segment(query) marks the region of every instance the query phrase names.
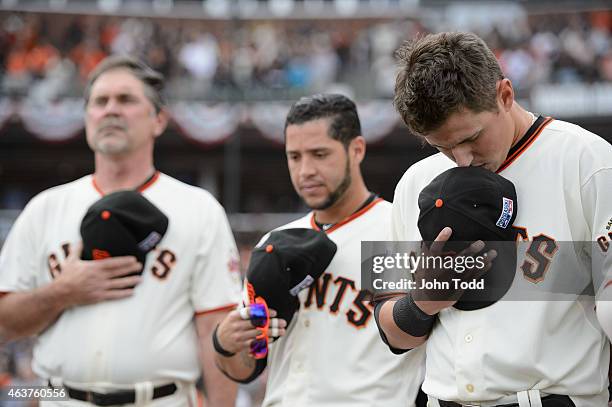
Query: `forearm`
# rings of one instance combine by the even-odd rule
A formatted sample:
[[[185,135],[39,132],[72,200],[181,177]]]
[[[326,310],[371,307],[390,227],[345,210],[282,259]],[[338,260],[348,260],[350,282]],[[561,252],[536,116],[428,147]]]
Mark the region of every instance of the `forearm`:
[[[10,341],[40,333],[59,317],[59,316],[66,308],[66,304],[63,300],[64,296],[58,288],[53,283],[49,285],[25,292],[12,292],[0,296],[0,344]]]
[[[238,381],[243,381],[251,377],[254,372],[256,367],[256,360],[250,356],[247,350],[235,354],[234,356],[228,357],[223,356],[215,352],[215,362],[219,368],[228,376]]]
[[[428,339],[428,335],[417,337],[410,335],[399,328],[395,322],[393,316],[393,310],[396,300],[387,300],[381,307],[379,315],[379,323],[380,327],[384,332],[390,345],[395,348],[402,349],[412,349],[417,347],[424,343]]]
[[[238,385],[234,382],[225,376],[217,366],[215,361],[216,353],[213,348],[210,338],[205,338],[208,340],[202,341],[202,354],[201,358],[206,400],[206,405],[213,407],[234,407]]]

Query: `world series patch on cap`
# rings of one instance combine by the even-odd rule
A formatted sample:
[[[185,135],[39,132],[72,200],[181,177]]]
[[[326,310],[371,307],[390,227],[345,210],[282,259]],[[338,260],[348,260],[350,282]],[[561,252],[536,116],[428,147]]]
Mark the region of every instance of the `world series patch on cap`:
[[[474,241],[481,240],[485,242],[485,252],[493,248],[498,252],[490,270],[483,275],[484,288],[467,289],[454,307],[461,310],[473,310],[483,308],[496,302],[507,292],[513,281],[517,263],[515,242],[516,232],[512,227],[517,215],[517,197],[514,184],[500,175],[479,167],[455,167],[440,174],[426,187],[420,193],[418,202],[420,211],[418,227],[424,242],[433,242],[443,228],[447,226],[452,227],[452,235],[444,247],[444,251],[460,252]]]
[[[125,256],[135,256],[138,260],[144,266],[147,253],[154,249],[166,233],[169,222],[167,216],[141,194],[137,191],[129,190],[123,190],[106,195],[89,207],[81,223],[80,230],[83,242],[83,248],[81,258],[85,260],[97,260],[110,257]]]
[[[295,228],[271,232],[268,238],[253,250],[246,275],[246,283],[252,285],[255,295],[263,298],[269,307],[276,310],[279,317],[286,320],[288,325],[299,306],[297,295],[301,290],[310,286],[326,269],[335,255],[337,248],[334,242],[330,240],[324,232],[303,228]]]

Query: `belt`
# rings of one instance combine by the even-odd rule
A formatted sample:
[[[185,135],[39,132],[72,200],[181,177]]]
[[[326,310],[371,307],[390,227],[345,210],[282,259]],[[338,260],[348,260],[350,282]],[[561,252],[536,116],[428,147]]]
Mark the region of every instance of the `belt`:
[[[126,404],[133,404],[136,400],[136,392],[133,390],[122,390],[110,393],[101,393],[76,389],[64,385],[70,398],[91,403],[98,406],[112,406]],[[154,387],[152,399],[155,399],[168,396],[174,394],[178,388],[175,383]]]
[[[542,407],[575,407],[575,405],[571,399],[566,395],[549,395],[541,398]],[[471,404],[469,403],[463,404],[451,401],[438,400],[439,406],[442,407],[467,407],[472,406],[477,407],[479,404]],[[512,403],[510,404],[506,404],[495,406],[496,407],[517,407],[520,405],[517,403]]]

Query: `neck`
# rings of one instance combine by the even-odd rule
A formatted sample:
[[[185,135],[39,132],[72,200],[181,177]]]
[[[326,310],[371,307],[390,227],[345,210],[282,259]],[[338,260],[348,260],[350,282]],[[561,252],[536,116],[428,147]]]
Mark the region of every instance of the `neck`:
[[[102,191],[105,194],[124,189],[133,189],[139,186],[153,174],[155,170],[151,156],[147,159],[135,159],[131,156],[129,159],[121,158],[110,158],[96,153],[95,162],[95,170],[94,175],[97,185]]]
[[[333,205],[329,208],[322,210],[314,210],[315,221],[325,224],[337,223],[353,214],[365,201],[370,195],[370,194],[360,174],[358,176],[354,177],[350,187],[340,199]]]
[[[512,109],[510,113],[515,125],[512,143],[511,146],[516,145],[525,135],[533,123],[533,116],[526,110],[516,103],[514,103]]]

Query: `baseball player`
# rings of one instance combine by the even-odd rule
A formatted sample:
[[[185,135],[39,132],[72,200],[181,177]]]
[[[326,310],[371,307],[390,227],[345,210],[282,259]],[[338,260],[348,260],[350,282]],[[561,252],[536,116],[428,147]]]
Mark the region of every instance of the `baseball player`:
[[[234,406],[235,384],[223,377],[215,366],[210,338],[213,327],[240,298],[237,250],[223,209],[208,192],[182,183],[155,170],[153,163],[154,141],[166,128],[167,119],[161,94],[162,76],[129,57],[108,57],[92,73],[86,91],[86,139],[95,156],[95,172],[73,182],[44,191],[29,202],[13,227],[0,255],[0,335],[3,341],[37,334],[33,366],[36,373],[56,387],[64,386],[70,396],[69,401],[43,402],[42,406],[76,406],[99,405],[194,406],[196,401],[195,382],[202,368],[208,403],[215,406]],[[169,218],[168,229],[156,249],[147,256],[143,265],[130,256],[82,261],[79,225],[88,208],[103,196],[120,189],[136,189]]]
[[[407,42],[397,53],[401,66],[397,77],[394,104],[410,130],[441,152],[410,167],[397,186],[393,206],[392,232],[396,240],[421,241],[417,225],[419,192],[437,175],[454,166],[481,166],[515,183],[519,211],[514,222],[520,241],[529,242],[525,253],[519,253],[520,284],[552,286],[570,273],[591,283],[598,277],[592,274],[588,257],[560,242],[594,241],[605,234],[605,228],[612,216],[612,148],[605,140],[573,124],[533,114],[515,103],[512,83],[504,77],[494,55],[480,38],[470,33],[438,33]],[[401,349],[414,348],[426,342],[426,374],[423,386],[431,406],[483,405],[536,406],[605,406],[608,399],[609,344],[595,318],[594,296],[574,301],[499,301],[488,307],[472,311],[462,311],[452,307],[455,301],[417,301],[409,294],[377,304],[378,320],[390,346]],[[439,247],[455,232],[443,227],[436,239]]]
[[[422,354],[418,352],[403,356],[395,356],[380,342],[367,292],[360,287],[360,240],[388,240],[391,205],[367,190],[360,171],[360,165],[365,155],[365,141],[362,136],[355,104],[344,96],[329,94],[301,98],[289,111],[285,125],[286,153],[291,180],[296,191],[313,212],[280,228],[310,228],[324,231],[337,246],[337,252],[326,270],[310,287],[299,294],[300,306],[286,330],[286,335],[271,344],[267,360],[268,380],[264,406],[414,406],[422,379]],[[241,324],[240,311],[231,312],[217,329],[217,339],[223,353],[216,356],[219,366],[234,380],[249,381],[266,367],[266,360],[256,362],[248,356],[248,346],[258,333],[248,324]]]

